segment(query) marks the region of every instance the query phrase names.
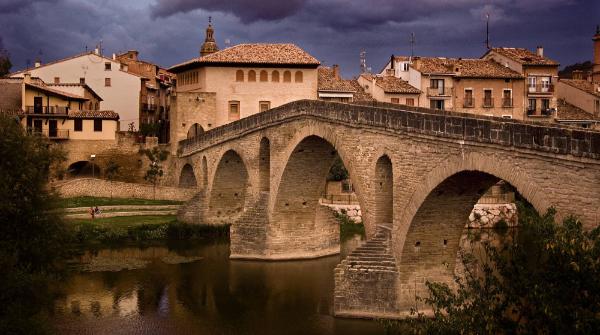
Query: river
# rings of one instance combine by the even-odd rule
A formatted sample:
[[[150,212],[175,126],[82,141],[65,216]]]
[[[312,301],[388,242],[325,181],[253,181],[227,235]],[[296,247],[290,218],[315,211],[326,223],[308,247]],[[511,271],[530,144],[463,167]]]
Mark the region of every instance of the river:
[[[87,251],[78,261],[84,267],[64,280],[61,297],[55,301],[52,319],[57,332],[61,334],[384,334],[383,327],[375,321],[334,318],[332,305],[334,283],[333,270],[343,257],[360,243],[361,237],[357,235],[343,243],[341,255],[304,261],[269,262],[229,260],[229,243],[208,243],[189,245],[138,247],[127,247]]]

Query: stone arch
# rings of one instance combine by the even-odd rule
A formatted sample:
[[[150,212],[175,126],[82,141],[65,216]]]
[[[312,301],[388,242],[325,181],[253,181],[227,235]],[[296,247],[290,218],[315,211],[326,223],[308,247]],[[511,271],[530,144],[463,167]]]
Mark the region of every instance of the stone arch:
[[[187,135],[187,139],[189,139],[197,137],[204,133],[204,129],[203,128],[200,124],[196,123],[194,123],[188,130]]]
[[[229,150],[224,153],[219,162],[214,173],[208,205],[208,221],[213,224],[233,224],[242,213],[244,209],[246,194],[248,193],[249,179],[248,171],[245,163],[239,154],[233,150]]]
[[[256,82],[256,72],[253,70],[249,70],[248,75],[248,82]]]
[[[274,82],[279,82],[280,80],[280,78],[279,71],[275,70],[273,70],[271,76],[271,81]]]
[[[268,192],[270,189],[270,142],[268,138],[264,137],[260,140],[259,157],[259,188],[261,192]]]
[[[259,80],[262,82],[267,82],[268,80],[268,75],[267,71],[263,70],[261,70],[259,76]]]
[[[197,183],[196,178],[193,167],[188,163],[183,166],[183,167],[180,174],[179,183],[179,187],[188,188],[195,188],[198,186]]]
[[[374,184],[375,190],[374,195],[375,199],[373,215],[374,213],[374,224],[379,225],[384,225],[392,227],[393,223],[393,188],[394,184],[393,175],[394,177],[391,159],[386,155],[382,155],[377,161],[375,165]]]
[[[283,76],[283,82],[291,82],[291,72],[289,70],[285,70],[287,71],[284,71]]]
[[[411,261],[410,254],[420,250],[422,256],[424,251],[430,256],[443,253],[444,257],[428,257],[439,261],[443,259],[454,265],[459,239],[469,214],[475,204],[488,189],[500,180],[506,181],[540,213],[544,212],[550,205],[534,180],[527,172],[504,161],[477,153],[471,153],[451,160],[427,173],[423,178],[421,184],[413,193],[406,206],[402,216],[394,227],[393,243],[396,258],[403,263]]]
[[[67,173],[68,177],[73,178],[81,178],[96,177],[100,177],[102,171],[98,165],[92,162],[88,161],[77,161],[69,165],[67,169]]]
[[[236,82],[243,82],[244,80],[244,71],[242,70],[237,70],[236,73]]]
[[[294,77],[294,81],[297,83],[302,83],[303,81],[303,75],[302,71],[296,71]]]

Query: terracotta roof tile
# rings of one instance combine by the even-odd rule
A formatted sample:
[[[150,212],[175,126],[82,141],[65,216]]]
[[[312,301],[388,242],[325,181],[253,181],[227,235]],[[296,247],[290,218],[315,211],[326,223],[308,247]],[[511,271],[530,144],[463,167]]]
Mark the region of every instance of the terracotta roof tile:
[[[81,100],[90,100],[87,98],[71,93],[51,88],[45,85],[34,83],[26,83],[27,86],[30,86],[46,92],[52,94],[72,99]]]
[[[78,111],[74,111],[69,113],[69,118],[80,119],[78,118],[85,119],[108,119],[119,120],[119,114],[113,111],[105,110],[80,110]]]
[[[573,105],[568,103],[564,99],[559,99],[558,102],[556,120],[561,121],[577,120],[580,121],[586,120],[600,122],[600,118],[596,117],[590,113],[587,112]]]
[[[344,80],[340,78],[335,76],[333,68],[320,66],[318,69],[318,91],[341,92],[356,92],[356,90],[350,82],[349,80]]]
[[[597,88],[596,90],[593,83],[586,80],[570,79],[560,79],[560,82],[564,83],[568,85],[576,88],[590,94],[600,97],[600,90],[599,92]]]
[[[173,72],[184,66],[194,64],[200,64],[204,65],[228,63],[233,64],[282,65],[280,66],[291,65],[302,65],[314,67],[318,66],[320,62],[305,51],[294,44],[276,44],[256,43],[254,44],[241,44],[212,53],[203,57],[195,58],[185,62],[173,66],[168,70]]]
[[[351,80],[348,82],[352,85],[356,92],[353,95],[353,102],[368,102],[375,101],[375,99],[361,87],[357,80],[353,79],[355,80]]]
[[[497,63],[491,60],[476,59],[443,58],[441,57],[417,57],[412,66],[424,74],[442,74],[453,75],[457,77],[472,78],[524,78],[521,74]]]
[[[382,88],[385,93],[390,93],[418,94],[422,92],[418,89],[412,86],[407,82],[399,78],[392,76],[374,76],[370,74],[365,73],[360,75],[364,77],[371,82],[375,77],[376,85]]]
[[[496,48],[492,48],[487,52],[495,52],[506,57],[511,59],[519,63],[526,65],[546,65],[557,66],[560,64],[546,57],[539,56],[536,53],[524,48],[515,48],[500,47]]]

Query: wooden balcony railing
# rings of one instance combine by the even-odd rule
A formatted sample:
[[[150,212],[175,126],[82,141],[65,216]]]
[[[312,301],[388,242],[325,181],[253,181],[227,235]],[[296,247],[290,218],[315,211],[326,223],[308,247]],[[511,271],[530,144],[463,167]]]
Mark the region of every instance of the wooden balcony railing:
[[[529,93],[538,94],[552,94],[554,91],[554,85],[552,84],[537,84],[534,86],[526,86],[528,87],[528,91]]]
[[[63,115],[67,115],[69,111],[69,107],[63,106],[26,106],[25,112],[28,114],[46,114]]]
[[[427,95],[431,97],[450,97],[451,95],[452,89],[447,87],[442,87],[438,88],[428,87],[427,90]]]

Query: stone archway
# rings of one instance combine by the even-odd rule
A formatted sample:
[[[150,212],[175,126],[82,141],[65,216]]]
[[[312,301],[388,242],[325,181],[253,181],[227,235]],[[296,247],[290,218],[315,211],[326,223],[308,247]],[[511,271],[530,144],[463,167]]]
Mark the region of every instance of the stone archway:
[[[189,164],[185,164],[182,169],[180,174],[179,183],[179,187],[188,188],[196,188],[198,185],[196,179],[195,173],[193,167]]]
[[[101,173],[100,167],[96,164],[89,161],[78,161],[69,165],[67,169],[67,173],[69,178],[81,178],[100,177]]]
[[[216,168],[209,197],[207,221],[212,224],[234,224],[242,213],[243,213],[248,186],[248,171],[244,162],[237,152],[233,150],[228,150],[221,158]]]
[[[196,123],[194,123],[188,130],[187,135],[187,139],[195,138],[203,134],[204,133],[204,129],[203,128],[200,124]]]

